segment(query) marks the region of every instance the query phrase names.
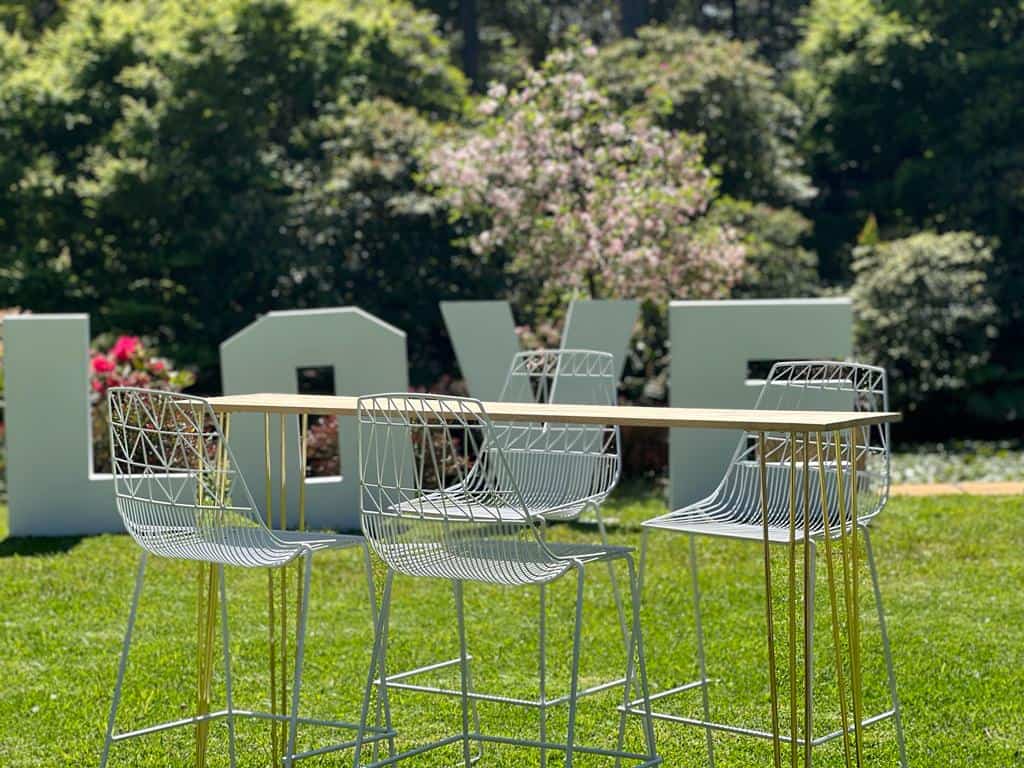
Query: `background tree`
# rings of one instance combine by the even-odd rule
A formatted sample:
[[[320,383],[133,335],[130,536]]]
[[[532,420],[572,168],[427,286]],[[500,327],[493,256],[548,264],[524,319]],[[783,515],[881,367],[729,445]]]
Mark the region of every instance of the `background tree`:
[[[945,436],[951,418],[965,425],[985,415],[986,404],[970,393],[979,380],[984,380],[997,313],[987,275],[993,252],[983,239],[969,232],[953,232],[940,235],[924,232],[902,239],[857,247],[853,265],[856,277],[852,290],[855,307],[855,332],[858,355],[887,368],[894,402],[907,413],[909,430],[935,438]]]
[[[562,313],[569,297],[636,298],[642,301],[644,316],[631,367],[642,388],[651,380],[663,382],[667,363],[664,315],[669,299],[725,297],[742,272],[743,250],[732,227],[709,214],[717,192],[717,180],[702,160],[700,138],[654,126],[640,111],[619,111],[582,71],[582,61],[598,54],[587,44],[553,53],[540,70],[530,72],[522,87],[511,91],[497,83],[479,106],[480,124],[435,150],[429,177],[453,212],[473,227],[468,244],[482,257],[507,259],[516,310],[533,332],[542,332]],[[662,386],[651,396],[664,397]]]
[[[732,292],[735,297],[789,297],[814,295],[819,291],[816,255],[804,247],[812,225],[795,207],[808,201],[815,192],[804,170],[798,143],[802,126],[801,109],[784,93],[773,70],[756,56],[753,46],[693,29],[674,30],[663,27],[640,28],[636,38],[608,44],[584,64],[587,72],[620,112],[635,111],[667,130],[704,136],[704,158],[720,172],[720,193],[725,194],[711,209],[715,221],[737,233],[746,247],[747,258],[742,279]]]
[[[743,253],[726,227],[705,225],[717,182],[702,161],[700,140],[650,125],[644,117],[617,111],[579,70],[578,59],[596,54],[572,49],[553,54],[540,71],[532,71],[522,89],[510,91],[501,85],[494,86],[479,108],[484,120],[478,128],[439,147],[431,157],[434,167],[429,175],[456,215],[481,223],[469,242],[479,256],[501,251],[509,253],[509,267],[519,283],[532,286],[534,296],[580,293],[594,298],[633,297],[660,303],[679,296],[708,297],[725,295],[739,273]]]
[[[735,197],[777,205],[807,201],[815,192],[805,171],[798,145],[802,123],[801,109],[781,90],[773,70],[757,58],[752,46],[729,40],[719,34],[704,34],[692,29],[675,30],[656,26],[639,29],[636,39],[623,40],[604,47],[585,67],[599,89],[604,90],[618,109],[639,108],[665,129],[704,134],[706,159],[720,168],[722,191]]]
[[[147,1],[80,0],[69,8],[67,20],[30,46],[9,35],[0,47],[0,181],[0,303],[38,310],[89,311],[97,331],[125,331],[153,336],[173,358],[198,365],[206,388],[216,388],[216,345],[263,311],[321,301],[356,303],[408,328],[424,357],[414,361],[415,378],[425,384],[449,360],[436,307],[411,324],[400,291],[421,309],[424,285],[400,276],[418,272],[445,280],[432,300],[460,291],[480,270],[456,268],[446,214],[417,195],[417,153],[441,122],[459,115],[465,99],[465,81],[449,62],[450,50],[434,33],[435,20],[399,2],[346,6],[306,0],[267,0],[263,2],[166,0],[156,15]]]
[[[1000,332],[986,382],[975,381],[978,393],[987,392],[994,423],[1020,417],[1024,408],[1024,247],[1024,95],[1024,5],[990,0],[962,3],[939,0],[814,0],[807,18],[807,34],[800,51],[803,61],[795,82],[809,116],[807,143],[815,184],[822,191],[810,207],[815,224],[814,245],[821,253],[823,272],[832,280],[848,280],[851,266],[851,243],[869,215],[876,217],[881,238],[892,239],[923,229],[972,231],[998,242],[990,269],[997,292]]]

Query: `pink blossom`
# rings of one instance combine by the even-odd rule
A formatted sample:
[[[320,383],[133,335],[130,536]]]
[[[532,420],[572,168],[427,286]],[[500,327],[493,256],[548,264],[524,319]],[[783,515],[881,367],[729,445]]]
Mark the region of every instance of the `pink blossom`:
[[[102,355],[96,354],[91,358],[91,369],[93,373],[98,374],[108,373],[114,370],[115,364],[108,358]]]
[[[134,336],[121,335],[116,341],[112,348],[111,353],[116,361],[121,362],[126,362],[132,358],[141,347],[140,337]]]
[[[598,293],[600,297],[635,297],[663,304],[671,298],[704,298],[724,296],[739,276],[745,254],[735,232],[709,223],[704,217],[717,193],[717,182],[703,161],[700,139],[666,131],[630,113],[616,114],[607,99],[580,70],[579,56],[588,53],[569,48],[552,54],[542,69],[529,71],[524,88],[508,92],[492,87],[489,97],[495,106],[481,126],[438,147],[429,158],[427,178],[438,187],[456,215],[486,223],[469,241],[472,251],[482,256],[501,250],[511,255],[511,270],[554,296],[571,289]]]

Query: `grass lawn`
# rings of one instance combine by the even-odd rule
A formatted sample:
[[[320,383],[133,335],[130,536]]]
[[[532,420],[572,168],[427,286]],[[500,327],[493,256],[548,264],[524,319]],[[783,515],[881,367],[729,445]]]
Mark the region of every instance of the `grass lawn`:
[[[1024,766],[1024,503],[1018,498],[941,497],[894,500],[878,521],[875,538],[905,714],[908,753],[911,766]],[[77,539],[0,541],[0,639],[4,652],[0,658],[0,757],[4,766],[87,766],[97,762],[137,558],[137,547],[124,535]],[[762,565],[756,545],[722,541],[699,542],[705,601],[713,716],[765,727],[768,720],[763,623]],[[151,559],[120,718],[122,728],[187,715],[194,696],[195,565]],[[366,667],[371,634],[360,557],[353,551],[321,555],[315,564],[303,705],[306,713],[354,719]],[[536,591],[467,587],[469,636],[477,688],[531,696],[536,664]],[[692,678],[696,671],[684,537],[652,536],[644,618],[653,689]],[[390,669],[453,656],[456,645],[450,588],[439,581],[396,579]],[[237,705],[266,708],[266,576],[233,570],[229,575]],[[606,679],[622,668],[606,571],[595,568],[588,578],[583,674],[589,682]],[[450,731],[460,720],[458,702],[396,691],[391,704],[403,744]],[[181,729],[116,746],[112,766],[192,766],[192,732]],[[573,584],[566,578],[551,588],[550,690],[561,690],[567,675]],[[703,731],[658,724],[659,749],[667,766],[703,765]],[[613,536],[622,542],[638,542],[638,522],[662,510],[661,500],[626,490],[608,511],[620,521]],[[608,746],[614,741],[616,695],[608,694],[581,703],[579,736]],[[769,766],[770,744],[741,737],[717,736],[715,753],[721,766]],[[866,699],[870,711],[884,706],[884,685],[876,621],[864,619]],[[484,730],[529,734],[536,728],[532,713],[480,705]],[[246,723],[239,728],[241,766],[267,765],[268,728]],[[826,624],[819,621],[817,647],[821,713],[835,703],[826,692],[833,677]],[[870,765],[896,765],[891,725],[870,728],[867,750]],[[487,766],[537,765],[536,753],[489,747]],[[213,725],[210,765],[226,765],[226,727]],[[594,532],[585,526],[557,526],[551,536],[563,540],[594,539]],[[841,765],[841,751],[834,745],[817,751],[815,765]],[[675,712],[698,714],[699,696],[686,694],[671,704]],[[450,751],[408,762],[412,765],[453,765],[456,758]],[[300,730],[302,748],[329,743],[330,733]],[[819,562],[818,618],[826,618],[823,560]],[[349,752],[308,762],[309,766],[351,764]],[[565,728],[564,712],[550,717],[549,734]],[[611,765],[611,761],[583,760],[580,765]],[[631,741],[638,747],[636,722],[631,723]],[[780,576],[785,564],[780,552],[775,565]],[[823,728],[838,721],[823,715]]]

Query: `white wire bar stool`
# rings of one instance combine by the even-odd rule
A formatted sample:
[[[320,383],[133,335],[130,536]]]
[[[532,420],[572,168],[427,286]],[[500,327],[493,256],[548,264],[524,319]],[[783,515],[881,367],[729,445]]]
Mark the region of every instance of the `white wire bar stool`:
[[[869,525],[887,503],[890,485],[890,448],[888,423],[841,432],[743,434],[721,484],[705,499],[645,522],[640,567],[642,579],[650,530],[688,534],[699,679],[651,695],[652,703],[698,687],[702,694],[703,718],[692,718],[654,710],[655,719],[706,728],[708,763],[714,767],[714,731],[773,739],[775,764],[780,765],[783,744],[788,745],[793,766],[801,750],[805,766],[811,766],[812,748],[842,737],[845,765],[862,765],[862,728],[892,718],[901,767],[907,767],[900,705]],[[695,538],[704,535],[762,542],[765,549],[770,686],[773,732],[711,721],[709,691]],[[797,361],[774,364],[754,406],[758,409],[888,411],[888,390],[884,369],[850,362]],[[841,728],[814,736],[812,691],[815,564],[818,546],[825,548]],[[871,716],[864,716],[860,674],[860,626],[857,569],[859,533],[862,538],[871,580],[886,670],[890,709]],[[769,545],[787,546],[791,603],[788,616],[789,736],[780,733]],[[803,558],[803,636],[798,639],[795,601],[798,559]],[[803,691],[798,691],[798,659],[803,667]],[[839,629],[844,620],[847,634],[844,642]],[[834,566],[834,553],[841,558],[841,567]],[[842,660],[843,651],[848,655],[849,667]],[[800,714],[799,696],[803,696],[803,710]]]
[[[530,511],[505,450],[506,443],[478,400],[434,395],[383,394],[358,399],[358,408],[362,527],[370,546],[389,568],[378,615],[377,639],[363,701],[363,716],[367,716],[374,686],[389,687],[386,666],[390,601],[394,573],[452,581],[459,645],[461,728],[454,734],[370,763],[374,766],[395,764],[400,759],[450,745],[462,744],[461,764],[466,768],[480,757],[473,748],[486,742],[539,749],[543,763],[549,750],[564,754],[564,765],[571,766],[577,753],[625,760],[639,766],[659,765],[651,719],[643,719],[644,751],[626,751],[626,712],[620,712],[616,748],[587,746],[576,742],[576,713],[581,691],[579,684],[584,578],[590,565],[614,560],[627,564],[631,594],[630,638],[623,681],[623,705],[637,692],[641,709],[647,699],[646,671],[639,617],[639,585],[631,548],[546,542],[544,516]],[[466,638],[463,590],[465,581],[525,587],[549,583],[573,571],[577,583],[566,741],[551,740],[542,725],[538,740],[482,733],[472,705],[469,659]],[[498,695],[486,698],[495,703],[518,703]],[[361,750],[357,745],[355,765],[360,766]]]
[[[603,545],[608,545],[607,530],[599,507],[617,484],[622,470],[619,426],[525,422],[496,423],[493,427],[493,442],[482,446],[481,457],[499,444],[529,515],[552,521],[574,521],[589,509],[593,509]],[[587,405],[615,405],[617,401],[617,374],[611,353],[581,349],[541,349],[517,353],[512,360],[499,400],[503,402],[567,403]],[[470,700],[499,701],[538,709],[543,730],[548,708],[568,703],[568,695],[550,695],[546,683],[547,603],[546,584],[539,584],[539,697],[532,699],[501,696],[470,690]],[[458,690],[409,682],[416,676],[459,665],[459,657],[389,675],[388,687],[449,696],[461,696]],[[628,648],[629,638],[626,616],[613,562],[607,563],[624,648]],[[623,684],[623,678],[598,683],[578,692],[578,697],[589,696]],[[466,482],[473,485],[475,468],[487,465],[485,460],[471,467]]]
[[[162,391],[133,388],[112,388],[109,392],[111,446],[116,506],[127,531],[142,549],[116,679],[100,764],[106,766],[113,743],[190,725],[196,729],[196,767],[205,766],[210,722],[226,720],[230,766],[236,766],[235,719],[252,718],[270,722],[275,741],[270,764],[292,765],[298,724],[345,728],[358,734],[359,743],[393,737],[393,732],[363,724],[298,716],[313,553],[361,546],[366,560],[371,606],[375,606],[369,551],[362,536],[273,530],[263,521],[242,474],[238,471],[228,443],[230,421],[225,415],[223,429],[206,399]],[[149,555],[199,563],[196,714],[188,717],[118,733],[116,719]],[[292,563],[300,563],[295,652],[290,707],[270,712],[236,708],[233,700],[225,566],[280,570]],[[213,654],[219,602],[225,708],[212,710]],[[289,695],[282,666],[280,685],[281,704]],[[288,653],[282,638],[281,659]],[[271,647],[271,666],[275,661],[275,649]],[[345,743],[354,747],[356,738]],[[370,611],[376,625],[376,611]]]

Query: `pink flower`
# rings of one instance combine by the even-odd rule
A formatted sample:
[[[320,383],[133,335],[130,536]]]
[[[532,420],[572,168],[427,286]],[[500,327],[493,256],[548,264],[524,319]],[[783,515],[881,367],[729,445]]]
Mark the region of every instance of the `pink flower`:
[[[96,355],[91,358],[91,369],[93,373],[98,374],[108,373],[114,370],[115,366],[114,362],[102,355]]]
[[[126,362],[132,358],[137,352],[141,346],[140,337],[123,335],[117,339],[111,351],[112,354],[118,362]]]
[[[150,362],[149,367],[151,372],[157,374],[164,373],[166,369],[166,365],[164,361],[157,359]]]

